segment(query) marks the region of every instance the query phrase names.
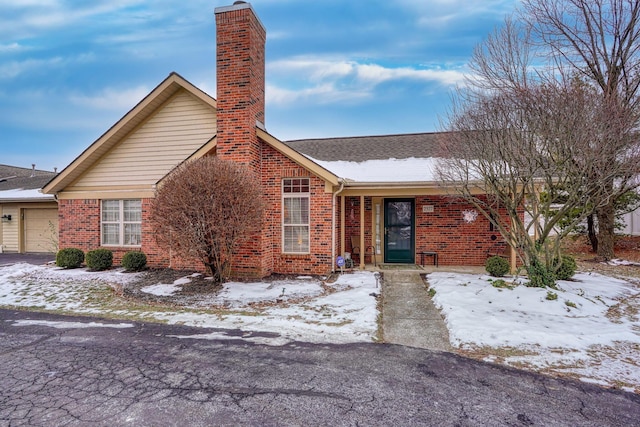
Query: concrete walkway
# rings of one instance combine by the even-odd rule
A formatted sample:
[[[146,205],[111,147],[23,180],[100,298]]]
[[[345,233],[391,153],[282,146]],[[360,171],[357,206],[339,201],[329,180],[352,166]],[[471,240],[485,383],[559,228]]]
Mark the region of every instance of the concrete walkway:
[[[382,287],[382,317],[384,342],[394,344],[440,351],[451,351],[448,332],[443,319],[431,300],[426,287],[418,271],[385,271]]]

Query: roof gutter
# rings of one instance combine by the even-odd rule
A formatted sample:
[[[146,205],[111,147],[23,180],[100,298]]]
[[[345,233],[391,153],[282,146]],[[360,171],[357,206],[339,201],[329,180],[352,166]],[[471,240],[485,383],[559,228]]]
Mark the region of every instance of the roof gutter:
[[[0,203],[19,203],[26,202],[30,203],[35,202],[55,202],[57,199],[53,196],[52,197],[42,198],[4,198],[0,199]]]

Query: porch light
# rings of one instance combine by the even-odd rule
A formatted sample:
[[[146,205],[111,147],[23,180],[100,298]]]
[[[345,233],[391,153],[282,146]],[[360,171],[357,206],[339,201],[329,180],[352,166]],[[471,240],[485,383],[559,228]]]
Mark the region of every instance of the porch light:
[[[11,221],[12,217],[10,214],[6,214],[1,217],[2,219],[2,221],[6,222]]]

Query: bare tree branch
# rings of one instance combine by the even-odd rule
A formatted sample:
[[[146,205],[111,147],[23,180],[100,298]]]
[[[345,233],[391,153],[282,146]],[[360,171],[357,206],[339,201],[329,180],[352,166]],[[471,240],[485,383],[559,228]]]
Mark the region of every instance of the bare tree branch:
[[[156,230],[156,239],[160,245],[187,259],[198,259],[203,263],[207,271],[218,282],[226,280],[229,276],[234,254],[238,247],[260,229],[263,208],[262,193],[258,182],[248,169],[241,165],[211,157],[206,157],[183,164],[161,182],[152,205],[150,216]]]

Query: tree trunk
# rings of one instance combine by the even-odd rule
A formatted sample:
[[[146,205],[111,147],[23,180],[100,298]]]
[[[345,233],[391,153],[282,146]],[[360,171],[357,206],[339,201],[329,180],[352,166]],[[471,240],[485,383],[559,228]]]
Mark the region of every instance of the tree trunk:
[[[592,212],[587,218],[587,224],[588,238],[594,253],[598,253],[598,240],[597,233],[595,227],[594,215]]]
[[[598,240],[597,255],[604,260],[609,260],[615,258],[614,251],[615,223],[615,209],[612,203],[605,206],[598,208],[596,212],[598,223]]]

